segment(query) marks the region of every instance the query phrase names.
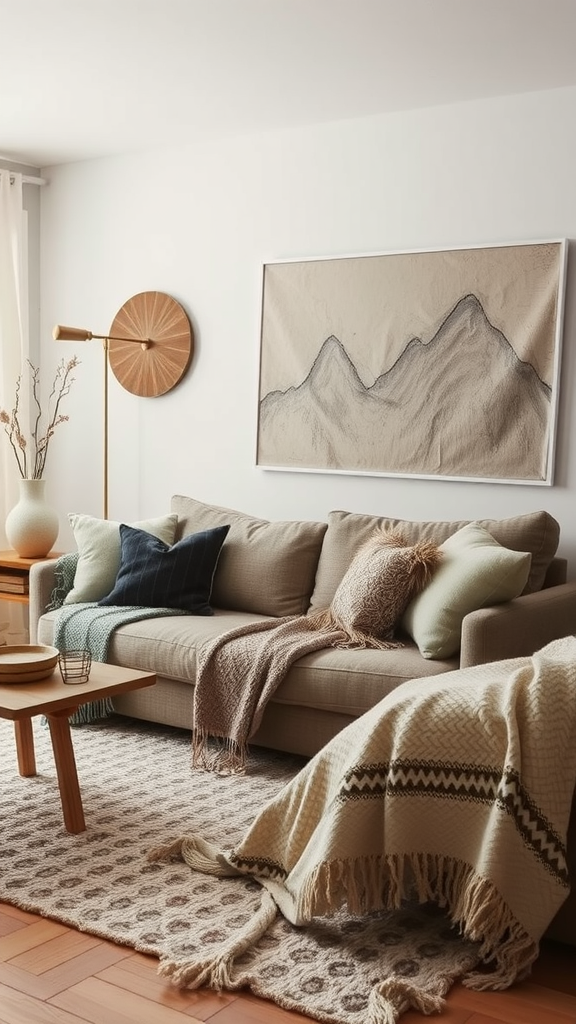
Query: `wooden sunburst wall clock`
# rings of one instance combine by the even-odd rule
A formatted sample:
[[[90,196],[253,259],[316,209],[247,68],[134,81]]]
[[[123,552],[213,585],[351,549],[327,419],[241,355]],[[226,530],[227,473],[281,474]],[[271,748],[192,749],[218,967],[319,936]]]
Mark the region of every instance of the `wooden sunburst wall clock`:
[[[156,291],[147,291],[136,294],[123,305],[114,319],[110,329],[108,347],[110,368],[123,388],[135,395],[142,397],[156,397],[167,393],[179,383],[189,367],[193,353],[193,337],[191,325],[184,309],[175,299],[164,293]]]

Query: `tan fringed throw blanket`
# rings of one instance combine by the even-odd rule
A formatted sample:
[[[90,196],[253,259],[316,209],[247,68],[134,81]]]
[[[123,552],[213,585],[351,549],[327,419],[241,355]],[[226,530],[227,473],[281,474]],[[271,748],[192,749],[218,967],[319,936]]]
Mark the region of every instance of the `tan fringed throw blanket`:
[[[441,558],[436,545],[424,542],[409,546],[399,532],[376,530],[374,535],[360,548],[339,586],[330,609],[315,615],[265,620],[236,628],[211,642],[199,655],[194,700],[193,766],[224,773],[245,771],[247,744],[258,728],[266,705],[295,661],[307,654],[328,647],[366,647],[384,649],[400,645],[394,638],[394,628],[412,597],[423,588]],[[223,741],[215,753],[208,745],[209,737]]]
[[[262,935],[279,909],[294,926],[345,907],[353,914],[397,907],[406,898],[439,904],[468,939],[481,943],[480,954],[490,970],[469,975],[464,983],[476,989],[503,989],[526,974],[537,955],[539,940],[569,891],[565,843],[576,772],[576,638],[555,641],[533,656],[454,671],[430,680],[405,683],[336,737],[257,816],[241,843],[229,852],[218,851],[198,837],[186,837],[150,855],[152,859],[179,855],[196,870],[217,874],[250,874],[264,886],[261,912],[239,932],[237,941],[212,962],[164,963],[160,970],[178,985],[225,987],[234,959]],[[367,1024],[395,1021],[410,1005],[419,1005],[408,978],[392,977],[374,984]]]
[[[239,627],[216,639],[200,655],[194,695],[194,727],[192,737],[192,763],[194,767],[223,773],[244,772],[246,767],[247,743],[259,726],[266,704],[282,681],[293,662],[306,654],[329,646],[345,639],[342,631],[317,631],[312,620],[302,616],[263,621]],[[220,739],[221,743],[215,750],[208,745],[208,739]]]

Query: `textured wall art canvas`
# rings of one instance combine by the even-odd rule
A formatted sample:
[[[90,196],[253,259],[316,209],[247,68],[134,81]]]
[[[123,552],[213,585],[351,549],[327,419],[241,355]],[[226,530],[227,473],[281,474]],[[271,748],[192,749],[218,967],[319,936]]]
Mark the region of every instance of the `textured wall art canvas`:
[[[563,239],[475,247],[272,262],[263,267],[257,465],[273,469],[552,484],[567,245]]]

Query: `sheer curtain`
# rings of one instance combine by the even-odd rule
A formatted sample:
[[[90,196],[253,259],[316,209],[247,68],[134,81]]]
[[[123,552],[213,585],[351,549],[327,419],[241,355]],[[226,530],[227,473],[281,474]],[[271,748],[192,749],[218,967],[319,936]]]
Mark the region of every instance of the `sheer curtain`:
[[[29,355],[28,312],[28,268],[27,219],[23,204],[22,175],[8,170],[0,169],[0,408],[11,411],[14,401],[16,380]],[[7,439],[4,434],[0,439],[0,546],[4,550],[8,546],[4,530],[4,523],[8,512],[17,500],[19,475],[15,459]],[[18,643],[28,639],[23,605],[0,601],[0,642]]]

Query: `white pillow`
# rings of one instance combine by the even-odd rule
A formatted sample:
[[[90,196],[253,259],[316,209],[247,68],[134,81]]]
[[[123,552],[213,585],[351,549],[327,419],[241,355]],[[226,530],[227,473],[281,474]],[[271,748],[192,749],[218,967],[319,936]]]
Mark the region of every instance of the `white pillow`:
[[[451,657],[460,649],[461,629],[463,618],[470,612],[518,597],[525,587],[531,567],[531,554],[508,549],[499,544],[488,531],[476,523],[471,523],[459,530],[440,545],[442,559],[431,581],[409,605],[402,619],[402,625],[417,644],[422,656],[428,659],[439,659]]]
[[[114,586],[121,561],[120,522],[99,519],[83,514],[69,514],[68,518],[73,529],[79,555],[73,587],[64,600],[65,604],[99,601],[110,593]],[[174,542],[178,520],[177,513],[171,513],[161,517],[127,524],[135,528],[148,532],[171,546]]]

